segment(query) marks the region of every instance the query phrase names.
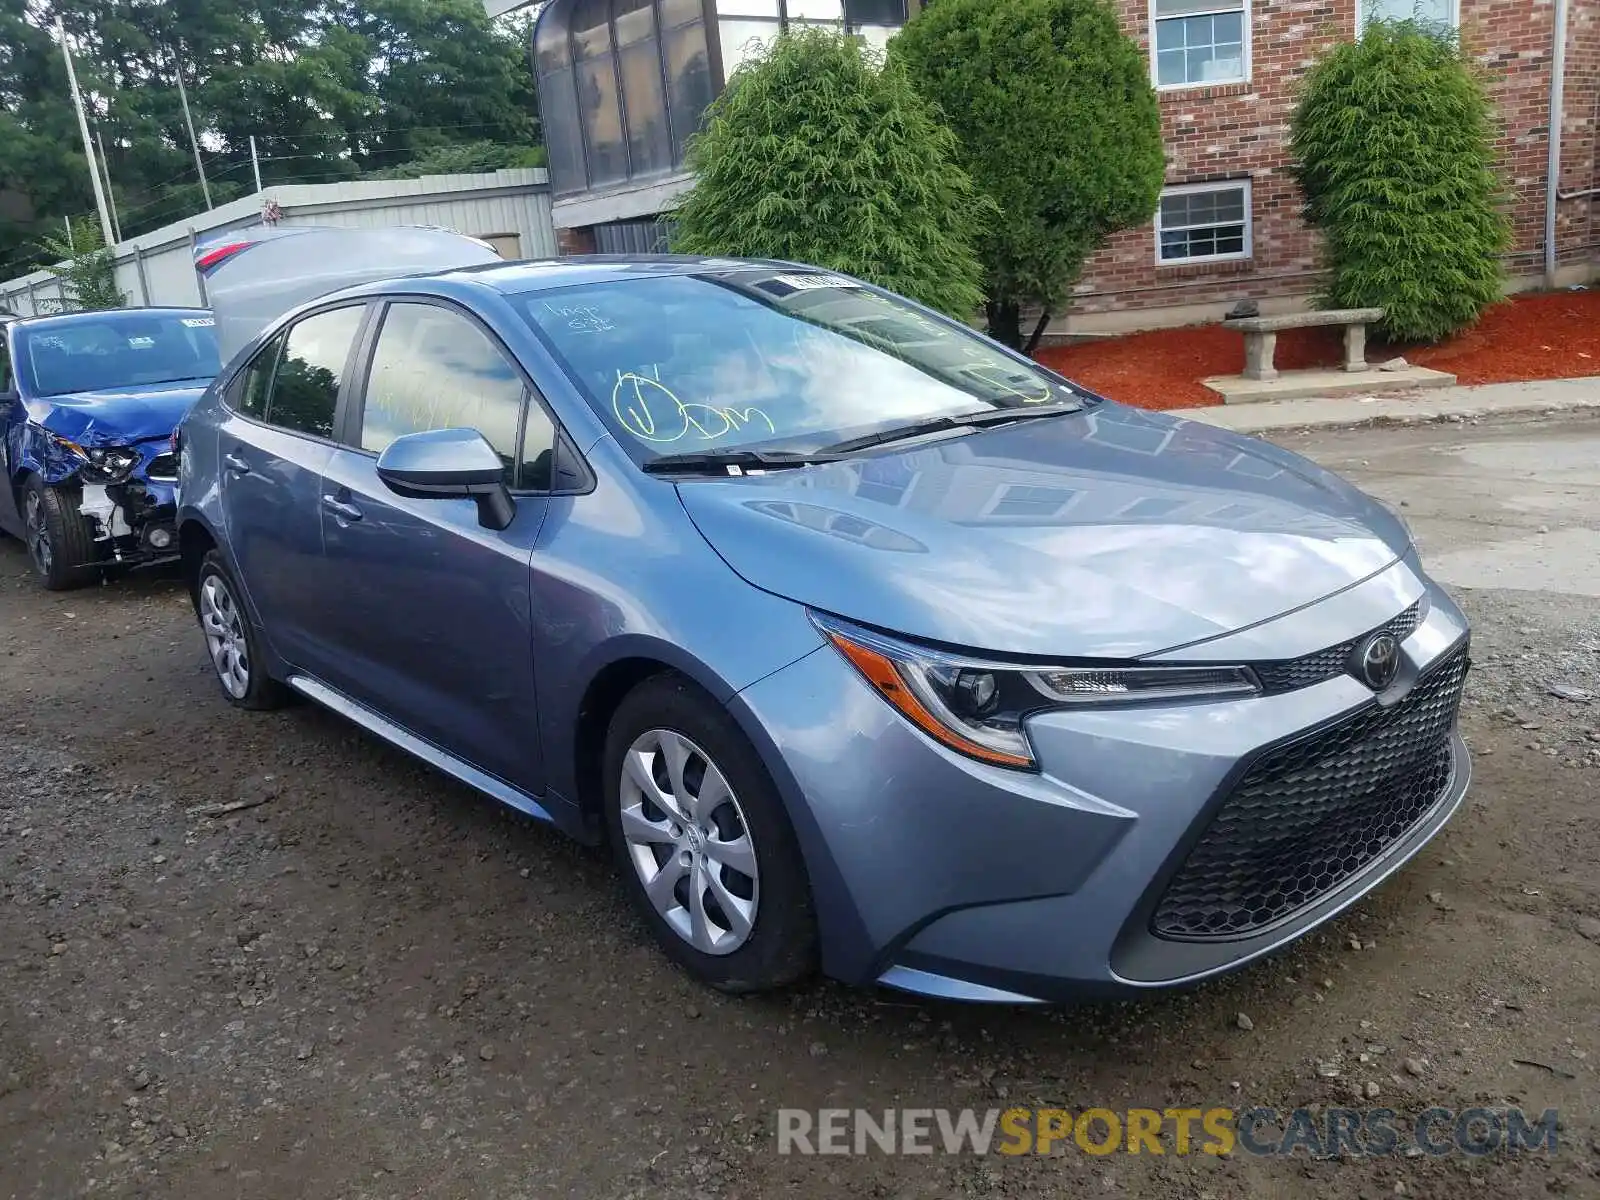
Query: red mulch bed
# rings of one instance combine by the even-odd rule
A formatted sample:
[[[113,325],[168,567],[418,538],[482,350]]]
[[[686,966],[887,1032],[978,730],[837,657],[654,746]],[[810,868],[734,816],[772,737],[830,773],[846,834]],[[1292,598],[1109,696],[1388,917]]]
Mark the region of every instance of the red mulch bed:
[[[1403,354],[1411,363],[1453,373],[1463,385],[1600,375],[1600,291],[1521,294],[1489,310],[1475,328],[1441,344],[1422,347],[1369,347],[1369,360]],[[1139,333],[1069,346],[1042,348],[1037,359],[1099,393],[1129,404],[1154,410],[1220,404],[1220,398],[1199,382],[1207,377],[1239,374],[1244,367],[1243,335],[1214,325]],[[1319,328],[1286,331],[1279,336],[1276,362],[1280,369],[1333,368],[1342,362],[1342,330]]]

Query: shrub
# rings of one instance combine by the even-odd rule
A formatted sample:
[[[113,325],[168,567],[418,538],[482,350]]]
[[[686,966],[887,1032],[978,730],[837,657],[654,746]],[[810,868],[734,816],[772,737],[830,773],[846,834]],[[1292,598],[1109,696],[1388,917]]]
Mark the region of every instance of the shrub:
[[[982,305],[982,270],[973,246],[986,211],[970,179],[955,163],[955,141],[897,67],[883,65],[857,42],[820,29],[786,32],[738,71],[708,111],[704,130],[692,140],[688,160],[697,180],[674,214],[673,250],[688,253],[775,258],[811,263],[858,276],[964,320]]]
[[[1036,306],[1043,314],[1026,348],[1032,350],[1051,315],[1062,307],[1087,258],[1112,232],[1147,222],[1156,208],[1165,173],[1158,104],[1145,51],[1123,32],[1109,0],[938,0],[916,15],[891,44],[890,58],[904,63],[918,89],[937,105],[962,144],[961,162],[999,211],[979,245],[986,269],[990,333],[1015,347],[1021,343],[1021,309]]]
[[[89,311],[124,307],[126,299],[116,282],[114,252],[105,245],[101,228],[95,219],[80,218],[70,221],[71,238],[48,236],[40,239],[41,246],[48,255],[60,263],[55,269],[64,297],[58,306],[64,311]]]
[[[1369,23],[1360,41],[1339,46],[1309,73],[1293,123],[1291,144],[1309,221],[1322,232],[1331,281],[1321,301],[1328,307],[1383,307],[1387,313],[1380,332],[1394,341],[1436,341],[1472,324],[1501,294],[1500,256],[1510,241],[1494,167],[1490,107],[1482,81],[1454,37],[1410,21]]]

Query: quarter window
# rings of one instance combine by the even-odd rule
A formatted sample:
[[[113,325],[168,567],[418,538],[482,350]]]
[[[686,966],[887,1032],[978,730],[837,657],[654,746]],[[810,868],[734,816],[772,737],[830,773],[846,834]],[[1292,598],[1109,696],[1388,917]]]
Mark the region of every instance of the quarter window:
[[[1157,85],[1164,88],[1192,86],[1245,81],[1248,77],[1248,0],[1153,0],[1153,51]]]
[[[1163,265],[1248,258],[1251,254],[1251,194],[1248,180],[1224,184],[1175,187],[1163,191],[1156,217],[1157,261]]]
[[[379,454],[399,436],[445,428],[470,428],[480,432],[502,458],[507,486],[517,486],[518,435],[527,396],[521,374],[479,326],[459,313],[434,305],[398,303],[390,305],[377,342],[366,387],[360,442],[362,449]],[[523,458],[523,487],[548,489],[552,472],[554,427],[542,408],[530,404]]]
[[[16,390],[4,325],[0,323],[0,396]]]
[[[333,437],[337,404],[352,347],[365,313],[365,306],[357,305],[317,313],[298,322],[287,334],[283,356],[274,375],[266,417],[269,423],[299,433],[325,438]]]
[[[282,349],[283,341],[281,336],[274,339],[253,358],[234,386],[230,405],[240,413],[262,421],[265,417],[273,373]]]

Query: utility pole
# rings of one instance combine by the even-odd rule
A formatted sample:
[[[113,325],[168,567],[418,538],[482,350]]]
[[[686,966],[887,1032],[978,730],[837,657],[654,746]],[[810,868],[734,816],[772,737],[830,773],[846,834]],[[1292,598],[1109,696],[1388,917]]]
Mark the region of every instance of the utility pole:
[[[256,136],[250,134],[249,139],[250,152],[254,176],[255,190],[258,196],[263,190]]]
[[[118,217],[109,166],[109,160],[105,150],[100,132],[95,130],[95,141],[98,148],[100,161],[103,167],[108,207],[117,243],[122,241],[122,233]]]
[[[62,19],[58,16],[56,20],[56,30],[64,54],[70,86],[87,163],[90,168],[91,178],[105,245],[109,247],[116,244],[115,232],[110,218],[107,201],[78,83],[71,53]]]
[[[213,208],[211,196],[204,169],[194,125],[182,76],[181,60],[175,56],[174,67],[183,111],[194,154],[197,170],[208,210]]]

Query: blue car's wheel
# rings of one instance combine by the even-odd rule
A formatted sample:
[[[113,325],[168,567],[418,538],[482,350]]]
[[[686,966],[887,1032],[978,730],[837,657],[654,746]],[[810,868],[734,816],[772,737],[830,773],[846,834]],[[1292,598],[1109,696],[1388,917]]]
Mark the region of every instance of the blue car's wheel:
[[[606,812],[611,841],[628,892],[667,953],[705,982],[729,992],[761,991],[793,982],[814,969],[816,934],[809,884],[782,801],[754,749],[722,707],[682,679],[664,675],[644,682],[622,702],[612,721],[605,752]]]
[[[203,559],[194,582],[196,608],[208,655],[224,695],[236,707],[253,710],[266,710],[282,706],[288,698],[287,688],[266,673],[263,657],[258,653],[259,636],[238,598],[239,592],[220,554],[212,549]]]
[[[77,510],[73,495],[45,484],[37,478],[30,478],[23,489],[22,508],[25,541],[35,576],[47,590],[59,591],[83,586],[97,578],[97,548],[87,521]]]

